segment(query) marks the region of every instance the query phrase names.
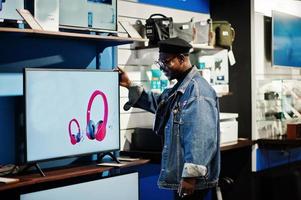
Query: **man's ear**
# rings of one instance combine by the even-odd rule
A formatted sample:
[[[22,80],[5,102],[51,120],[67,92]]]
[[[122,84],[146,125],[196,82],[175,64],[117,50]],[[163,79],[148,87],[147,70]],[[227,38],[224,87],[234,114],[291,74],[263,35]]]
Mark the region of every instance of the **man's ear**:
[[[183,54],[179,54],[178,57],[179,60],[181,64],[185,61],[185,56]]]

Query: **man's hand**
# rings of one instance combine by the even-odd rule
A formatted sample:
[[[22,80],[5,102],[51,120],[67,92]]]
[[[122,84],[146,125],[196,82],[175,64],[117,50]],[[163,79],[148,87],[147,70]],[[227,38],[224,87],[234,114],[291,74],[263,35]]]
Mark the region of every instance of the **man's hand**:
[[[131,84],[131,80],[129,78],[127,73],[119,67],[117,67],[113,70],[116,71],[118,71],[119,75],[119,84],[124,87],[129,88]]]
[[[192,195],[194,193],[196,185],[196,178],[183,178],[180,183],[178,190],[178,193],[180,197],[183,197],[188,195]]]

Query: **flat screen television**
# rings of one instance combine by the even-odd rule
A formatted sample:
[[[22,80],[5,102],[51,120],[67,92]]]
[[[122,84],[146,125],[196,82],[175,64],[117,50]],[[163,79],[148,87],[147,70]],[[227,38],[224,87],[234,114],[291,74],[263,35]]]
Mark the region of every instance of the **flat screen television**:
[[[59,19],[59,23],[61,27],[66,28],[94,29],[97,30],[117,32],[117,0],[60,0],[60,4],[59,11],[60,12]]]
[[[60,158],[89,154],[111,152],[120,148],[120,133],[119,98],[119,84],[118,73],[111,71],[68,69],[50,69],[24,68],[24,75],[25,115],[25,127],[26,151],[25,160],[27,163]]]
[[[296,16],[277,11],[273,11],[272,14],[272,66],[296,67],[301,67],[301,17]]]

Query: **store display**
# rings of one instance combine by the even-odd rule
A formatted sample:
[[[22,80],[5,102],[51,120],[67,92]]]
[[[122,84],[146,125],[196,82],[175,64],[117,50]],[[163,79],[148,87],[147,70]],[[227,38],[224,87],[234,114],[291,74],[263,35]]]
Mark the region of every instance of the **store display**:
[[[85,154],[108,152],[119,149],[120,142],[119,111],[119,90],[118,73],[114,72],[94,70],[68,70],[27,68],[24,75],[25,79],[24,85],[25,89],[24,93],[25,97],[26,120],[25,124],[26,130],[26,161],[29,162],[60,158],[70,156],[75,156]]]
[[[289,130],[288,131],[289,124],[298,122],[301,118],[301,93],[299,93],[300,89],[300,80],[261,80],[257,82],[258,91],[256,105],[256,121],[257,131],[260,138],[274,137],[278,136],[282,136],[288,134]]]

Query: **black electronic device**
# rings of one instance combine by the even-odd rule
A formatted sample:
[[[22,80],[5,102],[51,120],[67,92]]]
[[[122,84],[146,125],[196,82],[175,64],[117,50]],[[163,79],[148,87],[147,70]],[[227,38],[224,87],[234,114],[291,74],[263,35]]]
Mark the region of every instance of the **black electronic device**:
[[[144,128],[136,128],[134,132],[132,133],[132,137],[131,150],[138,151],[151,151],[160,152],[162,149],[163,145],[163,141],[162,137],[157,135],[152,129]]]

